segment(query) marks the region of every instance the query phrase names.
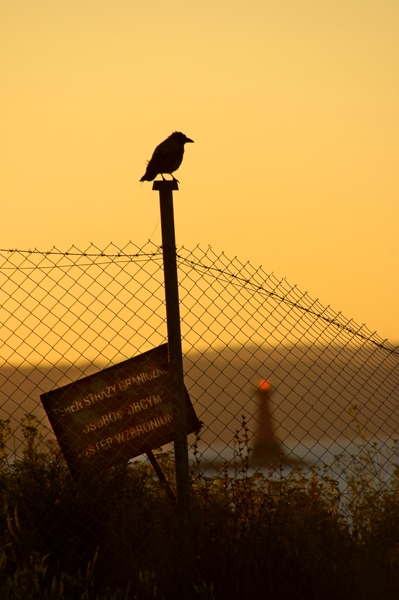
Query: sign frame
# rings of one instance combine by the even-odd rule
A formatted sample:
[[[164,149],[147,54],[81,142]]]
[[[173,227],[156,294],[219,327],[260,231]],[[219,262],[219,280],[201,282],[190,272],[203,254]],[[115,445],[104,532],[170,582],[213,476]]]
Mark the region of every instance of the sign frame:
[[[175,433],[175,421],[173,407],[172,384],[169,365],[168,344],[165,343],[146,352],[46,393],[41,394],[40,398],[72,475],[78,477],[85,472],[99,471],[126,462],[140,455],[152,453],[152,450],[174,441]],[[201,424],[196,415],[188,393],[185,387],[185,399],[187,419],[187,434],[199,431]]]

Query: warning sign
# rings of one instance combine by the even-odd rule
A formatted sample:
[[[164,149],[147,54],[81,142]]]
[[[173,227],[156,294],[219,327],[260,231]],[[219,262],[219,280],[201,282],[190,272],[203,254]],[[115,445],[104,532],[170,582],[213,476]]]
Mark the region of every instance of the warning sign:
[[[76,475],[88,469],[101,470],[123,462],[173,441],[174,424],[170,374],[169,369],[167,343],[154,349],[60,388],[41,395],[42,402],[71,472]],[[191,433],[198,430],[200,426],[187,392],[186,393],[187,432]]]

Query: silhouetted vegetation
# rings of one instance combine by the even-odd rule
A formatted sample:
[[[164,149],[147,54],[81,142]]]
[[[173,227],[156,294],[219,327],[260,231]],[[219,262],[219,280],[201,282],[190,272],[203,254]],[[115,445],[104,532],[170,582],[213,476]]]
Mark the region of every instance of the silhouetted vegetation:
[[[351,497],[344,510],[338,483],[325,472],[294,470],[289,476],[252,474],[248,467],[248,448],[244,421],[243,434],[237,433],[237,465],[234,474],[227,468],[216,477],[202,475],[199,463],[193,467],[192,485],[195,555],[195,570],[192,583],[193,597],[205,600],[249,600],[262,598],[308,600],[398,598],[399,592],[399,476],[395,470],[389,486],[377,485],[373,463],[368,470],[359,468],[359,477],[348,476]],[[178,597],[175,568],[179,537],[175,510],[149,464],[136,463],[110,469],[89,480],[73,481],[55,442],[45,443],[35,418],[28,415],[22,425],[25,437],[23,457],[11,464],[7,461],[5,439],[11,432],[7,421],[1,422],[0,455],[2,463],[0,477],[1,502],[0,509],[0,597],[4,600],[123,600],[170,600]],[[168,454],[157,453],[162,468],[173,487],[173,460]],[[363,464],[374,460],[374,454],[362,453]]]

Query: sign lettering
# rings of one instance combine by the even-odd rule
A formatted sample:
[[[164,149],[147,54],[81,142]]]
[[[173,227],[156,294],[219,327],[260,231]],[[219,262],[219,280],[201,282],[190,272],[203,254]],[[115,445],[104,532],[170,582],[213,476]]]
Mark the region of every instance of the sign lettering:
[[[173,441],[173,403],[169,368],[167,343],[154,349],[60,388],[41,395],[41,400],[72,474],[78,474],[88,469],[101,470],[130,459]],[[187,431],[191,433],[198,430],[200,426],[187,392],[186,393]]]

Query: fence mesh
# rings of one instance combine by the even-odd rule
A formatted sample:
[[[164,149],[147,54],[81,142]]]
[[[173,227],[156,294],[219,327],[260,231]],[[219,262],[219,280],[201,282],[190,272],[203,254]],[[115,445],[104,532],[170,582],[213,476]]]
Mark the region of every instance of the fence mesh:
[[[340,462],[347,460],[348,468],[359,469],[359,456],[370,443],[378,457],[378,477],[388,482],[394,473],[396,462],[396,439],[399,420],[399,350],[367,329],[313,299],[288,282],[240,260],[216,253],[212,248],[198,246],[193,249],[177,248],[185,383],[198,418],[204,423],[199,438],[189,435],[191,460],[207,474],[234,464],[242,450],[239,433],[244,430],[250,470],[279,469],[280,473],[296,466],[329,468],[329,472],[340,478]],[[45,431],[43,441],[54,437],[39,396],[166,343],[167,337],[162,258],[162,249],[150,242],[140,249],[131,242],[121,249],[112,244],[102,250],[92,245],[83,251],[73,246],[68,251],[8,250],[0,251],[0,303],[1,341],[0,397],[2,430],[2,459],[12,465],[26,446],[27,430],[34,415]]]

